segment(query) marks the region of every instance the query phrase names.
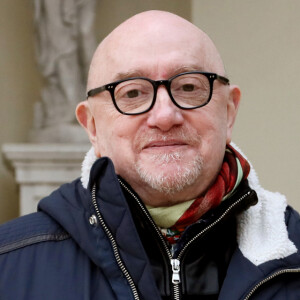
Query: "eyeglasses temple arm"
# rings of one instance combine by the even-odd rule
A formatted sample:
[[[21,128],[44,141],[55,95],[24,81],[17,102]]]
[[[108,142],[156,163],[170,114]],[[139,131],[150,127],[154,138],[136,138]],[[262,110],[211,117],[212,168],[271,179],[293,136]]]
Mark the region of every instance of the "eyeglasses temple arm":
[[[98,94],[106,90],[107,89],[106,86],[102,86],[94,89],[89,90],[87,93],[86,98],[88,98],[96,95],[97,94]]]
[[[218,76],[216,78],[221,82],[226,85],[229,85],[230,83],[229,79],[220,75],[216,75]]]

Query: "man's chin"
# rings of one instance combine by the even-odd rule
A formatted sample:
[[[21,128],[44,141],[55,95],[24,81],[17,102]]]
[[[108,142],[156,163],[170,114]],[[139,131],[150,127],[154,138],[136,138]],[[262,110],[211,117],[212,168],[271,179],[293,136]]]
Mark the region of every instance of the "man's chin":
[[[173,195],[177,193],[194,184],[197,180],[201,174],[202,168],[202,160],[199,156],[194,158],[191,162],[185,162],[176,158],[173,159],[169,157],[164,159],[160,161],[155,160],[147,162],[141,162],[136,165],[136,170],[140,180],[154,190],[161,193],[168,195]]]

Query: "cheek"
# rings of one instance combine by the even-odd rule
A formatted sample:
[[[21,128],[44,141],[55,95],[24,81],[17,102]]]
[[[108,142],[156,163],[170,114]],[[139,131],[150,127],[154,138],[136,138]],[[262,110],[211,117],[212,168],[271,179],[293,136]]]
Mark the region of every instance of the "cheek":
[[[132,156],[132,147],[134,136],[137,130],[137,126],[135,126],[130,117],[122,115],[118,113],[108,113],[106,112],[101,119],[96,123],[97,137],[98,145],[101,156],[107,156],[111,158],[117,168],[120,161],[126,157]]]
[[[226,107],[222,107],[214,105],[208,105],[202,109],[201,114],[198,116],[196,121],[194,121],[194,124],[198,123],[197,126],[201,136],[210,140],[214,140],[216,141],[220,139],[222,140],[226,135],[227,130],[227,126]]]
[[[222,159],[224,152],[226,144],[227,132],[227,125],[226,108],[222,107],[217,107],[212,105],[205,107],[197,119],[198,125],[197,123],[198,132],[201,142],[200,146],[203,157],[209,165],[215,161]]]
[[[114,125],[115,121],[118,117],[114,112],[110,106],[106,105],[105,101],[102,106],[101,104],[101,109],[97,107],[97,110],[95,110],[95,115],[94,113],[96,131],[97,145],[99,151],[102,157],[103,156],[110,156],[112,143],[113,141],[112,136],[113,138]]]

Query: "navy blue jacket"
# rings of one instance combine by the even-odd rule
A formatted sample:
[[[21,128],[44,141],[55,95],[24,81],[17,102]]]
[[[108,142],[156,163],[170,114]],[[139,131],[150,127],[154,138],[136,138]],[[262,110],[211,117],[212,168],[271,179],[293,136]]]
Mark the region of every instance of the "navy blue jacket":
[[[116,299],[143,299],[148,300],[161,299],[156,285],[148,258],[141,241],[112,164],[109,159],[103,158],[94,164],[88,189],[83,188],[79,179],[62,187],[40,202],[39,212],[18,218],[5,224],[0,227],[0,300],[25,299],[35,300],[66,299],[101,299],[105,300]],[[226,277],[222,287],[219,299],[223,300],[248,299],[300,299],[300,257],[298,252],[281,259],[272,260],[256,266],[244,256],[237,246],[228,268]],[[300,228],[299,215],[288,206],[286,213],[286,222],[290,238],[299,250],[300,244]],[[96,209],[91,192],[96,183]],[[99,221],[99,213],[105,226]]]

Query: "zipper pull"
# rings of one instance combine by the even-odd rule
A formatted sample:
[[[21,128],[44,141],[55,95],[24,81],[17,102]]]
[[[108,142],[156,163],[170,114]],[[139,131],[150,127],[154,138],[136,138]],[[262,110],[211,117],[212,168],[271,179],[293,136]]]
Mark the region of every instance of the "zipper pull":
[[[181,282],[180,279],[180,274],[179,276],[180,268],[180,261],[177,259],[171,259],[172,273],[173,271],[172,276],[172,283],[175,284],[179,284]]]

